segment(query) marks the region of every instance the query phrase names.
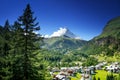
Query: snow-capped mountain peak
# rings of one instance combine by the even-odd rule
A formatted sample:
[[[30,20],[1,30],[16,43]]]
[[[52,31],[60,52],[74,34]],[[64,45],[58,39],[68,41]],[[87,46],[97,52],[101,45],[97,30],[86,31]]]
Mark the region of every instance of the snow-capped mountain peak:
[[[70,29],[64,28],[66,30],[65,33],[61,36],[63,36],[76,39],[81,39],[69,30]]]
[[[54,32],[53,33],[53,34],[49,35],[51,36],[47,35],[43,36],[49,38],[54,37],[62,37],[60,36],[65,37],[76,39],[80,39],[81,38],[72,33],[69,29],[65,28],[58,28],[60,29]]]
[[[60,29],[54,32],[53,33],[51,36],[52,37],[58,37],[62,36],[66,33],[67,29],[65,28],[58,28]]]

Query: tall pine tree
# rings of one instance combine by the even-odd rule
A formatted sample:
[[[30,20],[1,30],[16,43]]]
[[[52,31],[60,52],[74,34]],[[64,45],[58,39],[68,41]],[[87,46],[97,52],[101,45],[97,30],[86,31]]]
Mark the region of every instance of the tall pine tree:
[[[14,25],[11,27],[8,20],[6,21],[4,27],[0,26],[0,60],[0,80],[45,80],[44,76],[45,76],[43,72],[44,72],[43,68],[41,68],[41,65],[39,59],[37,57],[38,52],[39,54],[40,45],[39,45],[42,40],[42,38],[37,34],[35,32],[40,30],[40,28],[36,22],[36,18],[33,17],[33,12],[32,12],[29,4],[28,4],[25,9],[23,13],[18,19],[18,21],[15,21]]]
[[[33,11],[32,13],[31,8],[29,4],[28,4],[23,13],[22,16],[21,15],[18,19],[18,22],[21,26],[22,29],[20,35],[21,33],[22,38],[23,38],[20,42],[22,43],[20,43],[22,47],[22,49],[21,47],[23,58],[22,56],[23,62],[22,61],[23,65],[22,63],[23,71],[23,80],[36,80],[40,79],[40,76],[38,72],[39,68],[40,67],[37,67],[34,65],[36,57],[35,54],[36,56],[35,52],[40,49],[40,46],[39,45],[35,45],[41,40],[40,36],[35,33],[36,31],[40,30],[40,27],[38,26],[38,22],[36,23],[35,24],[36,18],[33,17]]]

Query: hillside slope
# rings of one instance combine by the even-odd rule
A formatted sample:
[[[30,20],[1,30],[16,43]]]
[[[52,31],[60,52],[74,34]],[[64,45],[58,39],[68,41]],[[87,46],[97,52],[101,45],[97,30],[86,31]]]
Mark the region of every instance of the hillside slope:
[[[120,51],[120,17],[116,17],[116,18],[111,19],[113,20],[108,21],[108,22],[104,28],[102,33],[98,36],[94,38],[87,43],[88,44],[84,46],[81,50],[83,52],[89,54],[98,54],[102,53],[108,55],[114,55],[116,53],[117,55]]]
[[[86,42],[86,41],[78,39],[75,39],[63,37],[55,37],[53,38],[49,38],[44,40],[45,43],[44,48],[45,48],[56,51],[60,51],[62,53],[66,53],[67,52],[75,49],[80,48],[87,43]]]
[[[108,22],[104,28],[102,33],[98,36],[94,39],[97,39],[107,37],[109,37],[107,36],[113,37],[117,39],[120,39],[120,16],[115,18],[114,18],[109,21]]]

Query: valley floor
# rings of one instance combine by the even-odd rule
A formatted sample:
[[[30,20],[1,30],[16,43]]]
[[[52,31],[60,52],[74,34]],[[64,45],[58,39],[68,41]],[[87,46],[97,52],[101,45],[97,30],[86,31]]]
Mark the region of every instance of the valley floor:
[[[53,80],[58,80],[56,79],[60,80],[58,79],[63,80],[110,80],[106,78],[109,78],[107,77],[112,75],[113,78],[114,76],[114,80],[120,80],[120,64],[117,62],[112,63],[108,65],[107,62],[102,62],[104,63],[100,63],[95,66],[83,67],[61,67],[61,69],[56,68],[56,69],[53,70],[57,72],[54,73],[54,71],[52,75],[54,76]]]

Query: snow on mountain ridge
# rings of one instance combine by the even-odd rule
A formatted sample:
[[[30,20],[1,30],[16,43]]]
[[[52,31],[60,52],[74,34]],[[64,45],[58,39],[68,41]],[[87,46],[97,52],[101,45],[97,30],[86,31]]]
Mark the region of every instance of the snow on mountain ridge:
[[[66,36],[70,38],[79,39],[81,38],[72,33],[69,29],[65,28],[58,28],[60,29],[54,32],[53,33],[53,34],[49,36],[50,35],[46,35],[43,37],[48,38],[57,37]]]
[[[55,32],[52,32],[54,33],[50,36],[53,37],[58,37],[62,36],[66,33],[67,29],[65,28],[59,28],[59,30]]]
[[[72,33],[69,29],[65,28],[66,29],[66,33],[65,31],[64,35],[69,37],[72,38],[77,39],[81,39],[79,37]]]

